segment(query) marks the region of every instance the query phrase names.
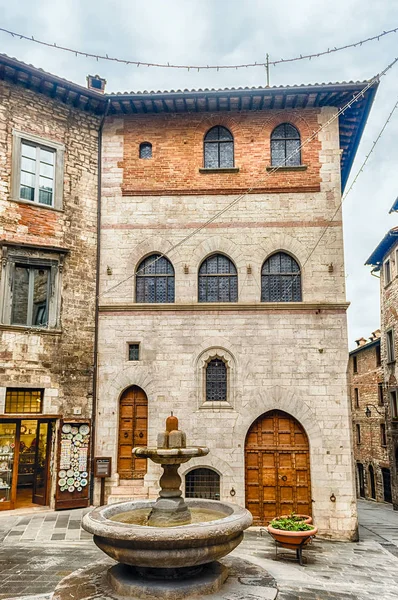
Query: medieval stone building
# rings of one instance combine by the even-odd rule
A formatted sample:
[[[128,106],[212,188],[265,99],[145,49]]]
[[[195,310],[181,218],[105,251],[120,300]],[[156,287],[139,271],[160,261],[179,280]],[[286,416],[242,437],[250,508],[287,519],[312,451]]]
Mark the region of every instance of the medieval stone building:
[[[381,340],[381,355],[385,393],[385,408],[387,432],[387,440],[389,456],[391,467],[391,476],[392,498],[394,509],[398,511],[398,390],[396,368],[398,324],[398,228],[396,227],[388,232],[378,245],[367,261],[367,265],[373,266],[373,272],[380,275]],[[398,206],[397,200],[390,212],[397,212]]]
[[[10,58],[0,55],[0,241],[2,261],[0,290],[0,510],[39,504],[61,507],[88,506],[89,486],[94,347],[97,231],[98,136],[104,101],[99,93],[68,82]]]
[[[241,503],[251,510],[256,524],[265,523],[276,514],[295,511],[312,514],[322,535],[348,540],[356,536],[356,495],[351,449],[351,420],[347,381],[347,349],[345,281],[340,200],[377,86],[370,88],[338,118],[338,110],[366,85],[350,83],[278,88],[119,94],[111,97],[103,132],[103,169],[101,203],[101,248],[99,313],[99,364],[96,454],[113,458],[113,475],[107,486],[109,501],[153,494],[157,467],[132,457],[133,446],[153,443],[171,409],[176,414],[191,443],[210,446],[210,454],[182,468],[186,496],[206,496]]]
[[[350,354],[348,373],[352,413],[353,441],[354,458],[356,467],[357,496],[382,502],[391,502],[391,474],[387,441],[384,376],[381,358],[381,343],[380,330],[376,330],[367,341],[364,337],[356,341],[357,347]]]

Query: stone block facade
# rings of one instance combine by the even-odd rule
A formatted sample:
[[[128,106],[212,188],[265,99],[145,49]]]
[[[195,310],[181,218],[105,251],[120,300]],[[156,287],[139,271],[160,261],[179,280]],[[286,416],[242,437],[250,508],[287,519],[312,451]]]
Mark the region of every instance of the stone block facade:
[[[340,145],[337,119],[326,126],[303,150],[304,170],[287,169],[267,174],[271,128],[284,121],[294,121],[304,141],[315,128],[327,123],[336,113],[334,106],[312,110],[276,110],[198,115],[141,115],[137,118],[107,117],[103,133],[103,157],[99,345],[99,379],[96,453],[113,458],[114,473],[109,487],[117,484],[119,409],[121,397],[132,385],[143,389],[148,399],[148,443],[153,445],[171,409],[177,415],[191,445],[208,444],[210,455],[180,468],[184,478],[193,467],[207,467],[220,474],[220,498],[245,505],[245,442],[252,424],[263,415],[276,410],[295,418],[304,428],[309,441],[313,517],[322,534],[337,539],[352,539],[356,534],[356,500],[351,448],[350,404],[347,389],[347,345],[345,288],[341,214],[340,210],[319,241],[340,202]],[[302,301],[291,303],[261,302],[261,269],[266,258],[281,250],[294,257],[301,267]],[[175,302],[167,305],[135,303],[135,273],[142,258],[161,252],[172,262],[175,275]],[[238,299],[235,303],[198,303],[198,272],[202,261],[216,252],[228,256],[236,267],[238,279]],[[228,127],[234,136],[236,173],[203,173],[203,135],[209,127],[217,124]],[[226,402],[206,402],[204,371],[210,358],[219,357],[227,366],[228,397]],[[223,215],[199,231],[200,226],[234,199],[233,193],[250,188],[250,192]],[[149,463],[144,485],[153,496],[158,469]],[[138,151],[141,142],[153,143],[153,159],[139,162]],[[140,360],[128,361],[128,343],[139,344]]]
[[[376,330],[369,340],[362,339],[357,341],[358,347],[351,352],[348,366],[349,386],[352,414],[354,458],[356,463],[357,494],[368,499],[373,499],[380,502],[385,501],[391,501],[390,466],[387,443],[386,416],[386,410],[385,401],[386,397],[380,348],[380,330]]]
[[[2,262],[0,310],[1,314],[0,329],[1,340],[0,359],[0,417],[4,415],[6,390],[10,388],[27,389],[36,388],[44,391],[42,414],[67,419],[76,414],[81,418],[91,419],[92,410],[96,272],[97,220],[98,137],[100,118],[48,95],[44,84],[41,93],[2,76],[0,83],[0,231]],[[54,194],[58,196],[51,207],[20,198],[18,173],[21,168],[20,140],[26,140],[36,149],[36,144],[53,149],[57,157]],[[24,323],[23,315],[26,308],[22,303],[18,314],[16,307],[14,269],[19,264],[40,265],[41,261],[48,266],[50,279],[48,327]],[[32,293],[45,299],[45,291],[43,286]],[[36,418],[38,415],[21,415],[20,418]],[[53,505],[54,501],[53,489],[48,501]]]

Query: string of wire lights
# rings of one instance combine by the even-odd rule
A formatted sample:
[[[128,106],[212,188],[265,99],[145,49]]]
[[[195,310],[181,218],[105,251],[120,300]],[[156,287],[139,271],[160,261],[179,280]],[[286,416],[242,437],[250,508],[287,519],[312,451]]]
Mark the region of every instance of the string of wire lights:
[[[203,70],[217,70],[215,71],[230,69],[234,70],[258,67],[266,68],[284,63],[289,63],[304,60],[309,60],[341,51],[352,48],[360,47],[364,44],[373,41],[378,41],[382,38],[398,31],[397,27],[349,44],[338,47],[332,47],[320,52],[311,54],[301,54],[298,56],[285,59],[281,58],[277,60],[269,60],[244,64],[226,65],[188,65],[165,63],[157,63],[145,61],[130,60],[101,54],[97,54],[83,51],[52,43],[37,39],[33,36],[29,36],[0,27],[0,32],[8,34],[15,38],[32,42],[47,47],[75,54],[76,57],[80,56],[100,60],[110,61],[127,65],[173,69],[194,70],[198,71]]]
[[[291,158],[315,138],[316,138],[321,131],[327,127],[364,95],[364,94],[370,87],[390,70],[398,61],[398,56],[385,69],[368,81],[367,85],[342,107],[327,121],[316,130],[304,141],[287,157],[287,161]],[[226,206],[193,231],[171,247],[168,251],[168,256],[178,248],[211,224],[254,190],[253,184],[250,188],[235,198]],[[162,253],[148,265],[133,273],[116,284],[104,291],[99,297],[101,297],[110,293],[134,277],[141,272],[154,264],[166,255]],[[330,226],[340,207],[339,206],[323,232],[315,247],[314,247],[304,264],[306,264]],[[281,166],[275,166],[270,170],[265,172],[265,178],[280,170]]]

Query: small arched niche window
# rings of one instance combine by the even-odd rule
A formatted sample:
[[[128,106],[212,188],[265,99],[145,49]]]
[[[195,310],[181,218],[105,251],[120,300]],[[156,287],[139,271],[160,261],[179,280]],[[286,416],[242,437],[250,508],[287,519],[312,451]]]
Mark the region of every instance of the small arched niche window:
[[[301,284],[301,273],[299,265],[293,257],[284,252],[277,252],[271,256],[264,262],[261,273],[261,302],[300,302],[302,299]]]
[[[136,275],[136,302],[143,303],[170,303],[174,302],[174,269],[171,263],[166,257],[159,254],[152,254],[140,262],[137,268]]]
[[[199,302],[236,302],[238,299],[238,280],[236,267],[227,256],[220,254],[214,254],[203,261],[199,269],[198,298]]]
[[[220,477],[218,473],[211,469],[205,468],[196,468],[187,473],[185,480],[185,498],[199,498],[216,500],[220,500]]]
[[[223,360],[219,358],[214,358],[207,363],[206,370],[206,401],[227,401],[227,367]]]
[[[148,142],[142,142],[139,147],[139,158],[142,159],[151,159],[152,157],[152,144]]]
[[[209,169],[226,168],[234,168],[234,143],[232,134],[228,129],[222,126],[215,126],[206,133],[204,140],[204,167]]]
[[[292,125],[288,123],[282,123],[274,129],[271,135],[271,166],[297,166],[301,165],[300,135],[297,129]]]

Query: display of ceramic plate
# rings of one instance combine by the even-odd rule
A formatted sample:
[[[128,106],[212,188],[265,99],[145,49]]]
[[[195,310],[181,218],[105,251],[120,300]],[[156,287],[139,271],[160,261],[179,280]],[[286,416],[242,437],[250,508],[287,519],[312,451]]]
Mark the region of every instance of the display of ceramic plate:
[[[81,446],[81,442],[78,440],[77,439],[74,443],[75,446],[77,447]]]
[[[69,433],[71,430],[71,425],[69,424],[64,424],[62,428],[62,432],[65,433]]]
[[[79,429],[78,431],[78,427],[73,426],[71,429],[71,433],[74,435],[78,433]]]
[[[82,479],[80,483],[82,487],[86,486],[87,484],[87,479]]]
[[[83,478],[87,478],[88,474],[88,473],[84,471],[84,472],[81,473],[81,477]]]
[[[10,447],[6,445],[7,446],[3,446],[2,449],[2,453],[7,454],[9,453],[10,449]]]
[[[69,477],[71,478],[68,478],[66,484],[67,482],[68,487],[69,486],[73,485],[74,481],[73,477]]]
[[[85,435],[89,433],[89,426],[85,424],[84,424],[79,427],[79,432],[84,435]]]
[[[77,476],[78,478],[80,474],[79,471],[75,470],[73,476],[74,474],[75,479]]]
[[[74,440],[76,440],[81,441],[83,436],[79,433],[77,433],[74,438]]]
[[[66,476],[66,471],[64,470],[60,470],[58,474],[59,478],[65,478]]]
[[[66,479],[64,478],[58,480],[60,481],[58,482],[59,486],[64,487],[66,483]]]
[[[68,491],[70,492],[74,492],[75,490],[74,486],[72,485],[68,487]]]
[[[82,491],[82,487],[78,487],[77,490],[77,491],[81,492]]]
[[[69,433],[66,435],[67,439],[72,440],[73,438],[73,437],[72,433]]]
[[[76,488],[80,486],[80,482],[79,481],[75,481],[74,483],[74,487]]]
[[[73,471],[72,469],[68,469],[66,473],[66,474],[68,477],[72,477],[73,475]]]
[[[61,490],[62,492],[67,491],[68,488],[64,486],[64,487],[61,488]]]

